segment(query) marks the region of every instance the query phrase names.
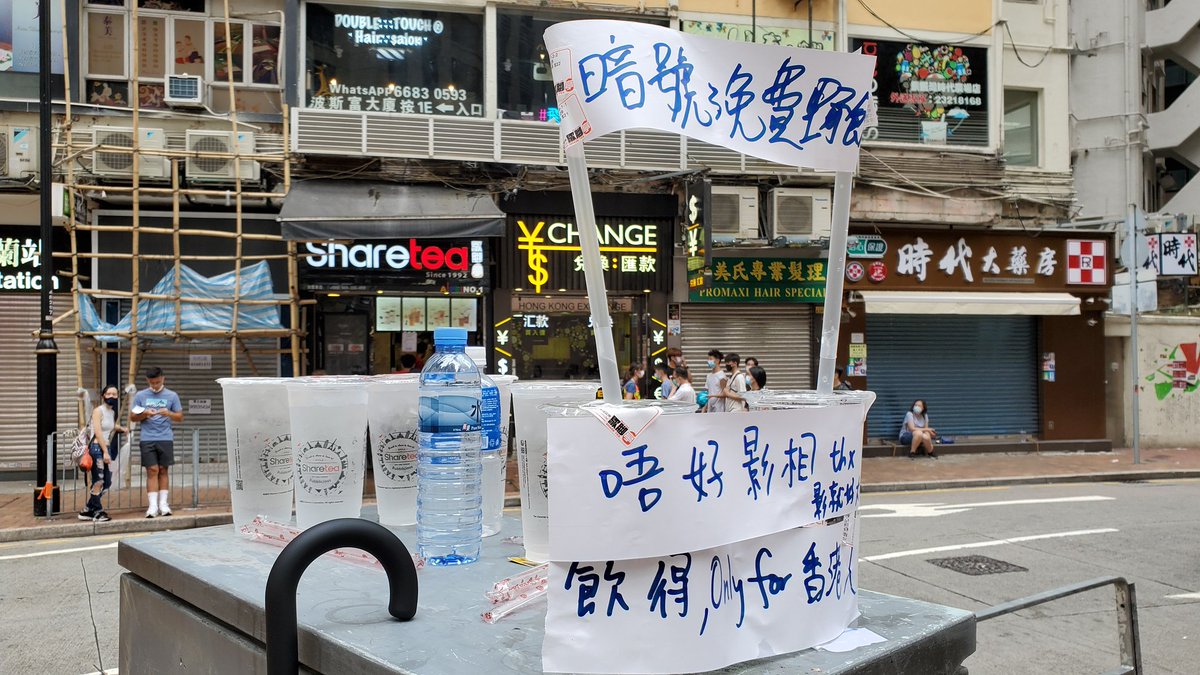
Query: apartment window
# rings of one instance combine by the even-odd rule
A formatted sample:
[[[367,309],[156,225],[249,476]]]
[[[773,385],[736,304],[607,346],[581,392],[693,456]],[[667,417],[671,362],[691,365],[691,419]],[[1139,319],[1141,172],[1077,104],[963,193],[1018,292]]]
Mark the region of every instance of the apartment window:
[[[1004,157],[1008,164],[1018,166],[1037,166],[1039,162],[1038,135],[1038,95],[1036,91],[1006,89],[1004,95],[1005,108],[1004,125],[1005,132],[1004,141]]]

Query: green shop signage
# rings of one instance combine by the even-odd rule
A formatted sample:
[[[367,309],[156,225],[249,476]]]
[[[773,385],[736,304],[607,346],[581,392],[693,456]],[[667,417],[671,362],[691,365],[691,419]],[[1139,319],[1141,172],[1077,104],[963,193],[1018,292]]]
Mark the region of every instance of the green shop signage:
[[[689,300],[693,302],[770,302],[823,303],[825,295],[827,261],[823,259],[729,258],[715,258],[711,268],[711,276],[703,275],[697,270],[689,274]]]

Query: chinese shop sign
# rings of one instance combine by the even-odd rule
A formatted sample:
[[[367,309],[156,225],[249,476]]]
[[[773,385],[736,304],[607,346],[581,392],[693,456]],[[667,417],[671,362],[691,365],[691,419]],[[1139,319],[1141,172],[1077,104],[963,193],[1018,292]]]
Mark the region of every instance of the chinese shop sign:
[[[585,288],[579,231],[571,218],[552,216],[510,216],[510,264],[505,272],[510,288],[537,293],[547,290],[580,290]],[[607,286],[610,290],[664,290],[669,280],[672,227],[669,219],[620,219],[598,216],[597,227]]]
[[[706,279],[697,271],[689,274],[689,300],[693,302],[778,302],[823,303],[825,295],[827,261],[823,259],[731,258],[717,258],[713,261],[711,279]]]

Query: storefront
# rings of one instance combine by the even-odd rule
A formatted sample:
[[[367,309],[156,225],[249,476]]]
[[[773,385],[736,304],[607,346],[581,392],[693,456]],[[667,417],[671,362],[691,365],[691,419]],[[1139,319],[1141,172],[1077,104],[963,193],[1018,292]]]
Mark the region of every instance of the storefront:
[[[493,295],[493,356],[496,372],[516,374],[523,379],[595,379],[599,378],[579,238],[569,192],[523,192],[501,205],[507,215],[507,235],[502,244],[500,286]],[[670,267],[678,199],[673,195],[595,194],[595,207],[618,362],[622,369],[636,363],[648,363],[665,353],[667,300],[670,284]],[[652,388],[647,380],[642,384],[647,395]]]
[[[680,305],[679,332],[681,348],[688,362],[694,368],[693,383],[702,382],[706,353],[712,349],[738,353],[742,358],[755,357],[768,374],[768,386],[775,388],[811,388],[813,376],[814,338],[813,327],[814,307],[824,302],[827,260],[782,256],[800,251],[748,249],[741,251],[723,251],[713,256],[710,276],[699,269],[689,272],[688,303]]]
[[[0,358],[4,364],[4,383],[12,395],[7,405],[0,408],[0,472],[33,470],[36,459],[36,422],[37,418],[35,334],[39,326],[41,281],[40,268],[42,250],[39,227],[32,225],[6,225],[0,225]],[[64,429],[79,426],[75,371],[74,339],[58,338],[57,389],[58,427]],[[54,294],[52,298],[52,308],[57,316],[71,306],[70,292],[69,259],[55,260]],[[70,250],[67,234],[61,227],[54,230],[54,249],[62,251]],[[21,196],[37,205],[38,195]],[[87,379],[92,379],[89,361]]]
[[[1052,440],[1100,439],[1105,437],[1103,312],[1107,304],[1113,266],[1111,234],[1039,232],[1037,236],[1014,232],[934,230],[892,234],[852,228],[846,276],[847,299],[838,358],[852,386],[873,390],[878,396],[868,422],[868,436],[888,440],[896,438],[905,412],[916,398],[926,399],[933,426],[944,436]]]

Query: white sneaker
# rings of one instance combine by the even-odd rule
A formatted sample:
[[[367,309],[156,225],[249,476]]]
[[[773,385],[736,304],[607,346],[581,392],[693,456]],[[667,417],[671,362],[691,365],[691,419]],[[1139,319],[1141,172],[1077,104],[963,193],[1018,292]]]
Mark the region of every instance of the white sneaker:
[[[161,514],[157,506],[158,505],[151,505],[146,512],[146,518],[152,518],[157,517]]]
[[[160,516],[169,516],[173,514],[168,504],[160,504]]]

